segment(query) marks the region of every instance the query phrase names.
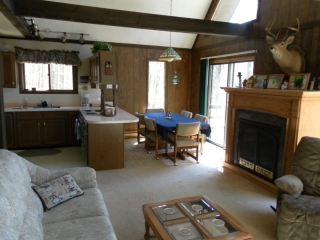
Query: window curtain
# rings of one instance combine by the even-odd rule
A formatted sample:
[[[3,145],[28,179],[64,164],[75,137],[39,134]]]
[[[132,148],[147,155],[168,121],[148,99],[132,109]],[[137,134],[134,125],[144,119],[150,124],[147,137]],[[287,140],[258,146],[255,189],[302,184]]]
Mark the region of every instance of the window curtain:
[[[200,61],[200,77],[199,96],[199,113],[206,116],[207,114],[208,93],[208,77],[209,61],[208,59],[204,59]]]
[[[18,63],[37,63],[48,64],[52,63],[57,64],[62,64],[75,66],[79,66],[81,65],[81,61],[78,56],[78,52],[74,51],[68,52],[70,51],[52,50],[48,51],[40,50],[24,49],[19,47],[15,47],[16,53],[16,59]]]

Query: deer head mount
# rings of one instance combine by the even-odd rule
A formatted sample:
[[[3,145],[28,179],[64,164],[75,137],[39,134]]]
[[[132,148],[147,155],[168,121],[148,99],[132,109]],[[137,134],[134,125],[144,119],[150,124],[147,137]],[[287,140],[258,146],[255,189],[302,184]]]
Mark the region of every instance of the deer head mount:
[[[283,72],[287,75],[304,72],[305,66],[304,53],[299,46],[295,45],[290,45],[294,40],[294,35],[299,32],[300,25],[298,17],[297,19],[298,27],[296,28],[291,27],[287,27],[287,31],[286,34],[282,40],[278,40],[279,34],[281,30],[278,31],[277,35],[273,34],[271,30],[275,20],[270,21],[268,25],[265,29],[268,35],[266,37],[267,42],[272,45],[269,48],[269,49],[273,55],[275,61]],[[290,30],[294,32],[288,35]]]

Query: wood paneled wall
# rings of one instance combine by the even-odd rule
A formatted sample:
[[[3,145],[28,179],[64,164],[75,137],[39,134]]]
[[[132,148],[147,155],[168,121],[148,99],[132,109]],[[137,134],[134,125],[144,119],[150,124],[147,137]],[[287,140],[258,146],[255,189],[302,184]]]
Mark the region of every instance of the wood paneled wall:
[[[265,28],[271,19],[276,19],[271,32],[277,33],[279,29],[289,26],[297,27],[296,17],[300,19],[300,31],[296,36],[294,44],[299,45],[305,53],[306,67],[305,72],[311,73],[311,78],[320,76],[320,37],[320,1],[310,0],[301,1],[297,0],[260,0],[259,20],[253,24],[253,33],[252,37],[248,38],[220,37],[216,36],[200,36],[197,41],[193,50],[192,57],[192,78],[197,81],[191,81],[190,94],[193,98],[190,103],[191,112],[198,112],[198,95],[200,71],[199,70],[201,58],[252,50],[257,50],[256,59],[254,68],[255,74],[260,74],[283,73],[273,60],[272,55],[268,48],[269,46],[265,39]],[[285,34],[284,29],[282,34]]]
[[[118,58],[118,88],[115,99],[117,106],[132,114],[136,112],[144,112],[147,107],[147,82],[148,60],[158,60],[159,56],[164,52],[165,48],[134,47],[128,46],[129,47],[117,46],[116,43],[113,47],[113,51],[117,52]],[[170,62],[166,63],[166,78],[167,88],[166,105],[165,110],[168,110],[172,112],[179,112],[182,110],[190,110],[190,93],[191,71],[191,58],[192,54],[190,50],[175,49],[182,59],[181,61]],[[173,85],[171,82],[174,72],[176,70],[179,81],[179,85]],[[126,124],[125,130],[135,130],[137,124]],[[109,90],[105,92],[105,97],[108,101],[112,99],[112,94]]]

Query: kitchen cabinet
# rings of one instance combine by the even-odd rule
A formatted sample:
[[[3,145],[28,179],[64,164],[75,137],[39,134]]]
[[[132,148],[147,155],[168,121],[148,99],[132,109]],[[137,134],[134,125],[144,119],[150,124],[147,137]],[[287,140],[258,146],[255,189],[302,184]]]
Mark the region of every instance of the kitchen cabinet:
[[[3,88],[16,88],[16,68],[15,53],[13,52],[1,52],[0,55],[0,79],[3,85]]]
[[[15,135],[17,140],[17,147],[35,147],[40,146],[42,145],[41,128],[42,123],[41,120],[41,113],[38,112],[34,113],[24,112],[20,112],[22,113],[15,113],[16,115],[16,130],[17,130]]]
[[[42,113],[42,120],[43,136],[43,140],[42,144],[45,146],[61,145],[65,145],[67,141],[67,130],[66,113],[64,112],[44,112],[46,113]]]
[[[14,129],[13,113],[5,113],[5,120],[6,132],[6,136],[7,148],[14,148],[15,146]]]
[[[90,65],[90,78],[92,82],[92,83],[113,84],[117,84],[117,56],[116,52],[108,51],[104,51],[102,50],[92,56],[89,61]]]
[[[21,148],[46,147],[55,146],[71,146],[80,145],[80,140],[77,140],[75,132],[75,121],[78,115],[79,111],[49,111],[43,112],[39,111],[35,112],[26,112],[5,113],[6,129],[7,141],[8,149]]]

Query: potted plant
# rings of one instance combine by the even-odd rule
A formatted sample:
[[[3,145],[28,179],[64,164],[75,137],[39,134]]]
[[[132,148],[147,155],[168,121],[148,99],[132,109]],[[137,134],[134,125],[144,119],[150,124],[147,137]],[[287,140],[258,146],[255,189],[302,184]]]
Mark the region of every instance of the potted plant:
[[[108,43],[104,42],[94,42],[93,47],[91,49],[92,54],[94,54],[102,50],[105,50],[112,51],[112,45]]]

